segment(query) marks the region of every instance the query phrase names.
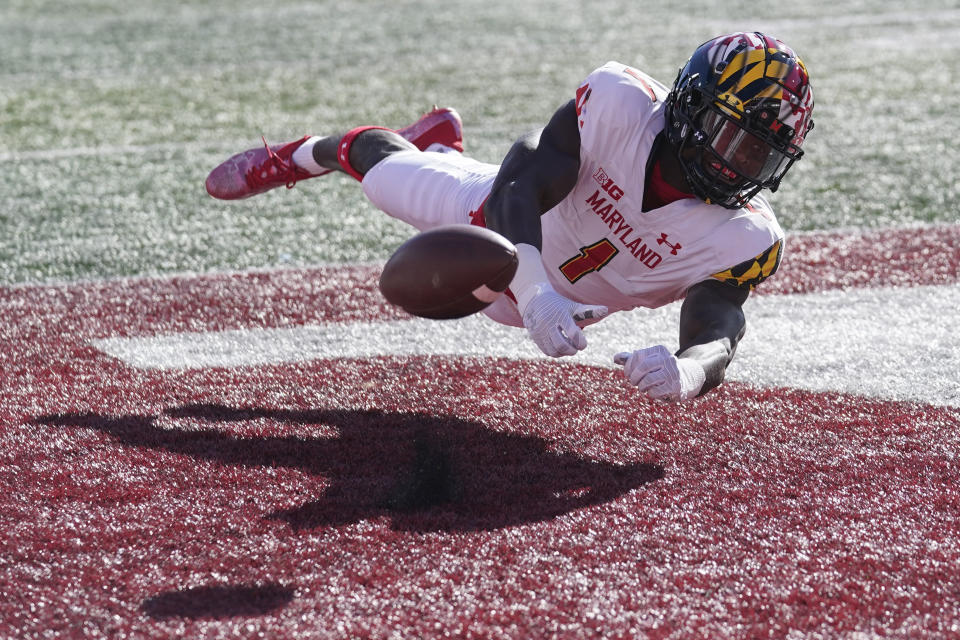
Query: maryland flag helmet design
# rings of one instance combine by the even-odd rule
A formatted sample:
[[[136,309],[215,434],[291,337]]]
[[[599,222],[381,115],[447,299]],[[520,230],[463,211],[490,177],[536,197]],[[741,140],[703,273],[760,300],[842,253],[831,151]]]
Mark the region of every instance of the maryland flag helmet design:
[[[733,209],[741,208],[764,187],[776,191],[790,166],[803,155],[801,148],[806,135],[812,128],[813,94],[805,65],[792,49],[779,40],[763,34],[743,32],[722,36],[701,44],[681,69],[665,104],[666,136],[676,148],[687,179],[696,196],[707,202]]]

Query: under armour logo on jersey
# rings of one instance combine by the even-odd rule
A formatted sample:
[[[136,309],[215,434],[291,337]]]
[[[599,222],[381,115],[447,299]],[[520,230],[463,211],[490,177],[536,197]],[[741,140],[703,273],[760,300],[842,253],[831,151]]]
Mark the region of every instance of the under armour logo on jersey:
[[[671,249],[670,253],[674,256],[678,254],[679,250],[682,249],[682,245],[679,243],[674,244],[667,241],[668,235],[669,234],[663,233],[660,234],[661,237],[656,240],[659,245],[668,245]]]

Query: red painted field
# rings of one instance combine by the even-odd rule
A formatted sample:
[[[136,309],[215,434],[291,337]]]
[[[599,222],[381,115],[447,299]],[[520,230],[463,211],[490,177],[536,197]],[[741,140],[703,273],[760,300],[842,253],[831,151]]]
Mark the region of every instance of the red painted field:
[[[955,398],[929,404],[829,391],[736,382],[683,407],[647,403],[612,368],[492,357],[400,356],[318,360],[239,367],[141,369],[96,349],[96,339],[398,319],[375,292],[375,267],[330,268],[311,270],[0,289],[0,637],[535,638],[802,638],[943,637],[960,634],[960,413]],[[958,283],[958,227],[798,237],[780,273],[763,294],[795,294],[869,287],[933,286],[952,293]],[[926,362],[903,362],[903,373],[923,386]],[[945,359],[957,359],[956,345],[944,343]]]

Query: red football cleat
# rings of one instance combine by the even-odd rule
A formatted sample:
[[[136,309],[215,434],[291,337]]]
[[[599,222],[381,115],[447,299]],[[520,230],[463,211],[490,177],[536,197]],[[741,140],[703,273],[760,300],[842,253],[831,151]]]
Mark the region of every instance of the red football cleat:
[[[271,146],[264,141],[264,146],[256,148],[234,155],[211,171],[206,181],[206,189],[211,196],[219,199],[230,200],[246,198],[282,186],[292,188],[298,181],[331,173],[330,169],[317,174],[312,174],[295,165],[292,159],[293,152],[311,136],[305,136],[298,140],[284,144]],[[462,122],[458,113],[452,108],[434,108],[412,124],[395,132],[411,142],[422,151],[437,143],[463,152]]]
[[[414,123],[396,132],[416,146],[423,152],[431,145],[438,143],[455,149],[460,152],[464,151],[463,142],[462,121],[459,115],[454,109],[435,107]]]
[[[310,137],[305,136],[299,140],[282,145],[268,146],[265,141],[263,147],[251,149],[233,156],[215,168],[208,176],[206,182],[206,189],[211,196],[225,200],[242,199],[282,186],[292,188],[297,181],[315,176],[296,166],[291,159],[293,152]]]

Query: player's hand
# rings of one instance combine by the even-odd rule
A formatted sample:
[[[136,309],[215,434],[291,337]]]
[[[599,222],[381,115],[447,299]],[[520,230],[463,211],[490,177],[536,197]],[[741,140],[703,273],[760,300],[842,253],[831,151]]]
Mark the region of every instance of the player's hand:
[[[604,306],[586,305],[575,302],[559,294],[548,283],[542,283],[537,286],[537,291],[525,306],[522,312],[523,323],[532,339],[545,354],[554,357],[573,355],[587,346],[586,338],[581,330],[581,326],[603,318],[609,310]]]
[[[614,358],[615,363],[624,367],[624,373],[627,379],[649,398],[669,402],[681,402],[697,396],[702,388],[705,380],[704,368],[695,360],[688,358],[678,358],[661,345],[633,351],[618,353]]]

